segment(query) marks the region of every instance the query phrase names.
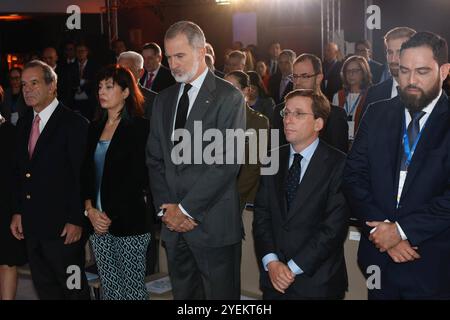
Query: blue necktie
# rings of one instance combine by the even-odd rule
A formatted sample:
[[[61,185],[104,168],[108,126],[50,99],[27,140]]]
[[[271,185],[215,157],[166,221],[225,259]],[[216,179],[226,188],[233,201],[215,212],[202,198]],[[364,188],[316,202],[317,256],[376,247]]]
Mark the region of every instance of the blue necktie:
[[[301,154],[295,153],[293,162],[289,170],[287,178],[285,187],[287,203],[287,209],[289,210],[291,204],[295,197],[296,193],[299,183],[301,171],[301,162],[302,158],[303,158]]]
[[[420,131],[420,119],[425,115],[425,111],[421,111],[413,112],[409,111],[411,116],[411,120],[408,126],[407,131],[408,138],[409,142],[409,146],[411,151],[414,144]],[[407,170],[406,165],[407,156],[402,147],[402,155],[403,153],[401,164],[401,170],[403,171]]]

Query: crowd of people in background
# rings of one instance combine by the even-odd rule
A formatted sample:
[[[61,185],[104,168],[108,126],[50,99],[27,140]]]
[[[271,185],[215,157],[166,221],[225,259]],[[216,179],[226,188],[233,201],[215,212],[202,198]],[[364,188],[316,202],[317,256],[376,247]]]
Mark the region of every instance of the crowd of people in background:
[[[9,87],[0,90],[0,143],[2,147],[0,193],[0,299],[14,299],[17,285],[17,267],[28,262],[39,299],[90,299],[84,272],[80,289],[69,290],[66,285],[66,266],[71,265],[83,266],[85,243],[89,241],[94,253],[105,300],[148,299],[144,277],[155,270],[148,260],[154,258],[155,228],[159,230],[166,247],[173,292],[176,299],[239,299],[241,241],[243,236],[241,214],[245,208],[254,208],[254,232],[258,261],[261,265],[261,287],[265,299],[342,299],[348,286],[343,249],[350,213],[358,217],[364,230],[359,251],[365,265],[375,262],[387,267],[382,289],[370,298],[412,297],[450,297],[450,285],[424,284],[418,289],[408,288],[403,262],[419,260],[417,244],[423,245],[425,264],[430,268],[442,266],[435,260],[450,261],[450,252],[445,252],[445,258],[434,256],[435,250],[447,250],[449,237],[448,216],[438,206],[446,207],[449,150],[439,144],[450,136],[447,124],[438,122],[428,108],[431,103],[448,122],[448,102],[445,94],[450,88],[444,40],[437,35],[419,32],[407,27],[394,28],[385,35],[386,64],[373,60],[370,41],[362,40],[355,42],[355,52],[343,57],[336,43],[326,43],[323,60],[311,53],[295,52],[274,41],[263,55],[256,46],[236,42],[224,52],[224,66],[216,66],[216,53],[197,24],[183,21],[171,26],[164,37],[164,49],[155,42],[144,43],[140,52],[127,50],[125,42],[118,39],[111,44],[114,54],[110,65],[101,66],[90,58],[91,49],[83,42],[66,44],[61,59],[54,47],[44,48],[39,56],[20,67],[11,68],[8,73]],[[174,129],[191,128],[194,120],[201,120],[206,128],[219,128],[279,130],[280,171],[274,176],[260,177],[261,163],[248,164],[248,139],[246,143],[246,162],[243,166],[174,165],[170,159]],[[380,110],[396,107],[400,100],[409,110],[429,112],[427,128],[441,125],[435,133],[424,130],[423,138],[434,142],[427,152],[435,152],[435,157],[422,163],[425,169],[436,166],[431,176],[444,175],[435,183],[422,177],[425,196],[406,200],[402,210],[401,191],[390,199],[381,177],[392,167],[373,164],[377,147],[383,157],[383,146],[393,139],[380,132],[380,140],[375,140],[377,122],[396,127],[404,138],[416,139],[425,123],[406,111],[407,119],[417,127],[391,122],[390,110],[383,116]],[[390,187],[405,183],[408,164],[419,166],[411,154],[399,177],[394,173]],[[393,225],[398,227],[400,238],[389,242],[384,233]],[[420,261],[405,272],[420,283]],[[431,84],[422,76],[433,72],[438,80]],[[401,148],[400,137],[389,151],[397,154]],[[417,63],[408,51],[413,51],[423,59]],[[441,225],[429,221],[431,216],[437,217]],[[427,250],[434,240],[441,246]],[[393,212],[406,213],[398,220]],[[395,156],[391,163],[404,161]],[[413,223],[407,217],[415,212]]]

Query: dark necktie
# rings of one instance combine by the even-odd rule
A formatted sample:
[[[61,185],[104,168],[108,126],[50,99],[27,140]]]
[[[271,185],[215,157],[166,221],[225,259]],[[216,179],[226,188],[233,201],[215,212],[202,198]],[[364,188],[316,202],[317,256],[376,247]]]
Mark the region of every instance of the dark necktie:
[[[191,84],[185,84],[184,88],[183,93],[179,101],[177,110],[175,126],[175,130],[177,129],[184,128],[185,126],[187,116],[189,107],[189,99],[188,92],[192,86]]]
[[[289,169],[288,176],[287,176],[285,189],[286,193],[287,205],[287,209],[289,210],[291,204],[295,197],[296,193],[299,183],[301,171],[301,162],[302,158],[303,158],[301,154],[295,153],[293,162],[290,168]]]
[[[407,132],[409,143],[409,147],[411,151],[414,144],[420,131],[420,119],[425,115],[425,111],[421,111],[413,112],[409,111],[411,116],[411,120],[407,128]],[[403,149],[402,151],[403,157],[402,155],[401,170],[403,171],[407,169],[406,164],[407,156]]]

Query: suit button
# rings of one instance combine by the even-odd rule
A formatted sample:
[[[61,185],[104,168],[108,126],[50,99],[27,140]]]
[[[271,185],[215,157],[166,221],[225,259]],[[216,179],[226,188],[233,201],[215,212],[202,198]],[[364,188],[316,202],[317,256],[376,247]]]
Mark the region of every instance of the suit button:
[[[26,173],[25,177],[26,175],[26,178],[30,178],[31,176],[31,174],[30,173]]]
[[[31,199],[31,195],[26,195],[26,199],[30,200]]]

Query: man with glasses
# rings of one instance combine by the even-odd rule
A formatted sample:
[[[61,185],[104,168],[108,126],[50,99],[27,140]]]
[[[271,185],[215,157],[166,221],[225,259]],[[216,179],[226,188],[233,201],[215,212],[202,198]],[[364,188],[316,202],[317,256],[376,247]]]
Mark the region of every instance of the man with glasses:
[[[294,85],[294,89],[311,89],[319,94],[323,94],[320,89],[320,85],[323,79],[323,75],[321,61],[317,56],[310,54],[301,54],[294,62],[293,69],[293,73],[290,77]],[[346,153],[348,149],[348,131],[347,116],[344,109],[336,106],[331,106],[330,114],[327,122],[320,134],[320,138],[325,142],[334,147]],[[287,141],[283,130],[284,126],[282,118],[280,114],[284,107],[284,102],[275,107],[273,118],[273,129],[279,129],[280,145],[286,144]]]
[[[280,54],[278,58],[278,66],[279,72],[271,76],[269,83],[269,91],[271,96],[274,100],[276,104],[283,102],[284,98],[286,94],[293,90],[293,86],[292,82],[289,77],[292,73],[293,68],[293,64],[296,57],[296,53],[289,49],[284,49]]]
[[[255,201],[253,229],[257,254],[263,266],[260,277],[260,285],[263,292],[263,299],[277,300],[294,299],[342,299],[347,288],[347,275],[344,257],[343,245],[347,232],[349,211],[340,187],[346,155],[319,140],[319,133],[326,123],[330,110],[330,104],[324,95],[311,90],[294,90],[286,96],[286,105],[282,112],[285,136],[289,144],[279,147],[280,170],[273,176],[261,176],[260,185]]]

